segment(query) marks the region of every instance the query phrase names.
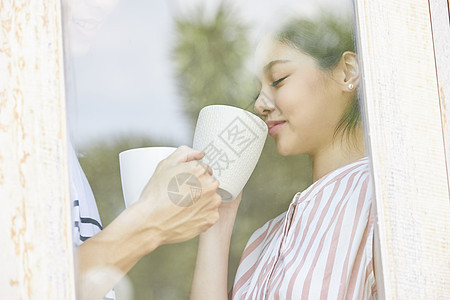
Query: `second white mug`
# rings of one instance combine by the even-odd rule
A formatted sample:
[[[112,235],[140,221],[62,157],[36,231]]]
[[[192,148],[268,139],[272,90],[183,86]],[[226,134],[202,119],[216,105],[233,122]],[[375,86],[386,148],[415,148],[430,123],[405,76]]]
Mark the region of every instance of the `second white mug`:
[[[159,162],[166,158],[174,152],[177,149],[173,147],[146,147],[142,148],[137,148],[124,151],[119,154],[120,170],[123,194],[125,202],[125,206],[128,207],[136,201],[138,200],[144,188],[153,174]]]

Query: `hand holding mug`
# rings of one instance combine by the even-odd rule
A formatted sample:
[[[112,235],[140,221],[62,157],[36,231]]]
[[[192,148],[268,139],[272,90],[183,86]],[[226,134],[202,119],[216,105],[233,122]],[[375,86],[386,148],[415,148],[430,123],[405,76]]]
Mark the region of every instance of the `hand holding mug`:
[[[142,211],[141,215],[145,225],[146,218],[149,224],[155,225],[151,218],[158,218],[157,230],[160,234],[160,238],[163,244],[180,242],[190,239],[203,232],[216,223],[219,218],[218,208],[221,203],[221,198],[217,193],[219,182],[211,174],[211,168],[199,160],[203,158],[204,153],[182,145],[173,154],[159,163],[153,175],[143,190],[139,199],[135,204]]]

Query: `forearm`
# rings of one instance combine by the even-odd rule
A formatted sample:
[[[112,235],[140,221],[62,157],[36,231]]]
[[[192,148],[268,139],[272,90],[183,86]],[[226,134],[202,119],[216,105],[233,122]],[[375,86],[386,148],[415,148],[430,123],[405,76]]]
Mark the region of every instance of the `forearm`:
[[[227,283],[228,271],[228,263],[230,243],[236,212],[234,212],[225,214],[221,212],[220,221],[206,232],[200,235],[199,245],[196,265],[191,292],[191,300],[228,299]]]
[[[228,261],[231,233],[213,227],[207,232],[201,235],[200,238],[198,253],[192,287],[191,294],[191,300],[216,299],[227,299],[227,285]]]
[[[116,285],[119,280],[145,255],[158,247],[160,240],[158,230],[155,228],[153,236],[148,230],[144,236],[130,229],[135,227],[136,219],[137,216],[130,211],[127,211],[122,214],[101,232],[95,236],[89,239],[77,249],[77,279],[78,283],[79,299],[100,299],[110,290]]]

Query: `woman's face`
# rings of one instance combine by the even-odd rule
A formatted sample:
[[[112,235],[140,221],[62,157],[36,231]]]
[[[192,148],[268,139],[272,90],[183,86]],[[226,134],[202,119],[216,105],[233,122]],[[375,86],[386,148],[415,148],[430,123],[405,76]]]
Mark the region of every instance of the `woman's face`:
[[[117,5],[118,0],[64,0],[63,4],[65,15],[65,24],[67,28],[68,39],[71,52],[74,56],[79,56],[87,53],[91,44],[97,33],[107,18]]]
[[[312,57],[298,50],[280,42],[273,41],[261,44],[257,52],[258,62],[260,69],[261,90],[255,104],[255,110],[269,126],[269,133],[275,140],[278,152],[282,155],[291,155],[303,153],[314,155],[326,150],[332,144],[335,129],[345,109],[345,102],[342,98],[342,91],[337,83],[333,79],[333,71],[321,71]]]

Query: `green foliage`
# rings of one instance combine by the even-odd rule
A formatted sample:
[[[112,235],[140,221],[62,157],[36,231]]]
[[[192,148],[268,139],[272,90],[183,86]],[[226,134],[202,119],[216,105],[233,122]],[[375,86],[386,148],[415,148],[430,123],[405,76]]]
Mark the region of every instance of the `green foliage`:
[[[208,19],[204,17],[204,13],[201,7],[192,15],[188,17],[181,17],[176,20],[176,31],[175,44],[172,54],[175,64],[176,74],[179,86],[179,90],[184,101],[185,111],[191,116],[192,120],[196,120],[199,110],[207,105],[216,104],[224,104],[242,107],[247,107],[255,91],[252,87],[252,78],[245,66],[250,54],[250,47],[248,39],[248,27],[241,23],[234,10],[222,2],[214,18]]]

